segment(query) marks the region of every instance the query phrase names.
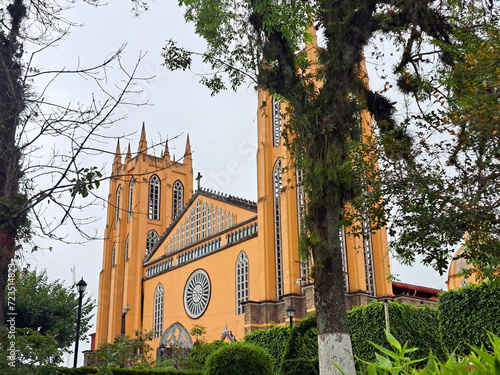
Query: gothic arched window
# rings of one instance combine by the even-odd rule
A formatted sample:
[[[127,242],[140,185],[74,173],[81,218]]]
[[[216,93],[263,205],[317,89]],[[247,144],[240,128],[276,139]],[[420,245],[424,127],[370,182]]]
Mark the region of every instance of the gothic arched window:
[[[120,210],[120,202],[122,186],[120,185],[119,185],[116,192],[116,196],[115,215],[115,229],[116,227],[118,222]]]
[[[151,252],[159,240],[159,236],[157,232],[154,230],[152,230],[147,233],[146,246],[146,256]]]
[[[173,213],[172,218],[175,219],[175,218],[181,211],[183,206],[183,202],[184,190],[182,183],[178,180],[174,182],[173,187]]]
[[[207,235],[210,236],[212,232],[211,231],[211,222],[212,216],[212,208],[211,204],[208,205],[207,218]]]
[[[281,111],[281,105],[279,100],[273,97],[272,100],[272,108],[273,116],[272,114],[273,136],[273,146],[277,146],[280,145],[281,139],[282,122]]]
[[[115,266],[116,256],[116,241],[113,245],[112,252],[112,257],[111,262],[113,268]]]
[[[129,236],[127,235],[125,246],[125,252],[124,257],[125,261],[128,261],[129,257]]]
[[[133,206],[133,190],[134,182],[135,182],[134,178],[131,178],[129,185],[129,194],[128,209],[128,213],[127,222],[130,222]]]
[[[156,338],[162,336],[163,326],[163,312],[164,292],[163,287],[161,283],[159,283],[156,289],[154,297],[154,305],[153,328],[153,337]]]
[[[197,242],[200,238],[200,215],[201,201],[199,198],[196,203],[196,240]]]
[[[206,224],[207,220],[206,213],[206,202],[204,202],[202,206],[202,231],[201,238],[205,238],[206,236]]]
[[[157,175],[153,175],[149,181],[149,206],[148,215],[149,219],[155,220],[159,220],[160,200],[160,180]]]
[[[282,180],[281,158],[278,158],[273,169],[273,193],[274,213],[275,235],[275,251],[276,273],[277,300],[283,295],[283,262],[281,230],[281,202]]]
[[[193,207],[191,210],[191,216],[190,233],[191,243],[194,243],[195,224],[195,212]]]
[[[236,264],[236,314],[238,315],[244,313],[244,306],[241,305],[242,302],[248,301],[249,297],[249,265],[248,258],[245,252],[241,251],[239,255]]]

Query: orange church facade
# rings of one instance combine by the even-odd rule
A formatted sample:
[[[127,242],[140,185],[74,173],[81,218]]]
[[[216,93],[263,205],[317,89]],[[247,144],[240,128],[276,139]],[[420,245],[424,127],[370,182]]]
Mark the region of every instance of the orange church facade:
[[[238,340],[253,329],[269,327],[270,323],[284,324],[287,319],[285,309],[293,304],[298,320],[314,310],[313,293],[314,284],[309,278],[308,262],[300,259],[298,246],[300,222],[305,208],[306,198],[300,185],[301,173],[293,168],[281,137],[282,105],[261,92],[258,103],[268,102],[267,106],[260,108],[258,116],[257,187],[258,195],[256,203],[198,187],[195,191],[190,141],[188,136],[183,159],[171,160],[167,144],[160,158],[148,154],[145,130],[143,126],[138,151],[133,158],[129,148],[123,161],[119,144],[114,159],[109,196],[102,271],[100,275],[96,343],[112,342],[124,329],[125,335],[134,336],[134,331],[153,331],[155,337],[151,347],[159,349],[177,346],[189,347],[193,343],[188,331],[196,324],[207,328],[206,340],[212,341],[229,332]],[[342,227],[344,256],[344,277],[348,307],[385,296],[392,296],[386,230],[382,229],[372,233],[369,239],[351,237]]]

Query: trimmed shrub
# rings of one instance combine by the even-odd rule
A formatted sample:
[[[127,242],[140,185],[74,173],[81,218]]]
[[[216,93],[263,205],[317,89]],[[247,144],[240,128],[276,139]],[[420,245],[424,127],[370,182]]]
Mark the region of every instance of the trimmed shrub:
[[[206,359],[214,352],[220,348],[231,344],[220,340],[216,340],[211,343],[203,344],[195,344],[190,352],[188,356],[180,359],[180,364],[181,368],[188,370],[203,370],[205,365]]]
[[[274,371],[277,372],[280,367],[285,349],[287,343],[290,335],[290,330],[289,326],[276,326],[265,331],[261,329],[252,332],[244,336],[244,341],[248,343],[254,344],[265,349],[271,357]]]
[[[496,335],[500,335],[500,310],[499,306],[500,296],[500,284],[497,280],[496,282],[487,282],[477,285],[469,285],[456,290],[441,293],[438,299],[439,321],[441,331],[444,344],[450,352],[455,351],[461,355],[470,353],[470,348],[467,344],[479,347],[483,344],[489,349],[491,349],[489,338],[487,333],[490,332]]]
[[[271,358],[265,349],[249,343],[239,342],[222,347],[210,355],[206,362],[206,375],[273,375],[272,362]]]

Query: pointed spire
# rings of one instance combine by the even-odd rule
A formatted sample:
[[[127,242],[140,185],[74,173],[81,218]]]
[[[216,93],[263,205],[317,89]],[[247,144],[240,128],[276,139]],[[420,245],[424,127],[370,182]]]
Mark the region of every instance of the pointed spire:
[[[113,170],[115,170],[121,166],[122,164],[121,154],[120,147],[120,142],[118,138],[115,154],[113,164]]]
[[[128,143],[128,146],[126,155],[125,159],[125,163],[129,161],[130,159],[131,161],[131,152],[130,143]]]
[[[164,158],[168,160],[170,160],[170,155],[168,145],[168,139],[165,143]]]
[[[192,159],[190,141],[189,135],[188,133],[187,138],[185,151],[184,158],[187,159]]]
[[[141,153],[147,154],[147,145],[145,127],[145,123],[143,122],[142,130],[140,139],[138,152]]]

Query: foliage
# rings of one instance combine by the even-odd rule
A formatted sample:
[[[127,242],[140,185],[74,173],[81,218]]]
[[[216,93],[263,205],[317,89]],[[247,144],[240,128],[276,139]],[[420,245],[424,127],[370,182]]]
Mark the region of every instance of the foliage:
[[[189,332],[191,336],[195,336],[195,344],[197,343],[201,343],[205,342],[205,340],[203,336],[204,335],[206,334],[206,327],[205,327],[201,325],[195,324]]]
[[[390,301],[389,306],[390,333],[399,340],[419,349],[409,356],[413,359],[425,357],[431,349],[442,360],[445,356],[445,350],[442,343],[438,320],[438,311],[425,305],[418,308],[408,304],[402,304]],[[349,323],[353,346],[353,351],[356,357],[365,360],[374,360],[376,351],[370,342],[383,346],[387,341],[384,333],[385,325],[384,302],[373,302],[366,306],[354,307],[348,314]]]
[[[472,374],[491,375],[500,373],[500,338],[494,335],[490,335],[490,340],[492,351],[491,353],[481,348],[471,347],[472,354],[463,358],[457,358],[453,356],[443,363],[431,353],[429,357],[418,360],[410,360],[406,353],[413,352],[417,350],[416,348],[407,348],[407,344],[402,346],[392,335],[387,334],[387,339],[390,343],[392,347],[392,351],[377,345],[375,345],[379,351],[386,356],[378,354],[375,362],[364,362],[368,366],[365,372],[370,375],[383,374],[399,374],[404,375],[408,374],[437,375],[447,375]],[[423,367],[417,370],[415,366]]]
[[[15,286],[16,293],[15,304],[15,323],[17,328],[29,328],[49,337],[55,338],[58,348],[65,350],[69,348],[75,341],[79,295],[74,287],[65,286],[60,280],[50,282],[45,271],[40,272],[24,270],[16,273]],[[83,339],[90,328],[90,321],[95,303],[90,297],[82,300],[80,334]],[[10,310],[5,300],[4,309],[5,315]]]
[[[487,333],[490,332],[496,335],[500,335],[500,312],[498,306],[498,302],[500,299],[500,284],[497,282],[482,283],[478,285],[469,285],[456,290],[441,293],[438,300],[439,304],[439,323],[444,343],[450,352],[455,351],[460,355],[470,353],[469,344],[478,347],[485,344],[487,348],[489,342]]]
[[[130,338],[125,335],[118,335],[115,339],[114,343],[105,343],[101,344],[100,349],[93,352],[92,354],[100,365],[97,366],[99,374],[106,374],[111,375],[115,368],[132,368],[135,364],[139,362],[143,363],[145,367],[150,368],[149,364],[151,360],[150,353],[151,347],[149,343],[153,338],[153,332],[142,333],[141,331],[135,331],[136,337],[134,338]]]
[[[205,363],[208,357],[214,352],[220,348],[230,344],[220,340],[216,340],[211,343],[203,343],[195,344],[191,350],[188,356],[180,359],[179,362],[181,368],[188,370],[203,370],[205,367]]]
[[[244,336],[244,340],[245,342],[260,346],[266,350],[272,358],[274,371],[277,372],[282,361],[285,349],[284,343],[289,342],[290,332],[290,328],[287,326],[276,326],[266,330],[256,330]]]
[[[500,265],[500,224],[498,217],[500,210],[500,123],[499,111],[500,69],[497,62],[500,57],[500,14],[497,2],[491,2],[492,9],[486,10],[482,1],[448,1],[449,22],[452,28],[452,43],[434,41],[432,47],[420,47],[420,52],[414,55],[414,61],[419,65],[409,64],[399,71],[399,82],[404,82],[406,97],[418,97],[419,106],[404,115],[403,124],[411,131],[415,147],[408,151],[408,157],[399,159],[383,158],[380,180],[386,203],[393,214],[389,231],[394,240],[390,247],[407,263],[412,263],[419,254],[425,264],[431,264],[442,273],[446,270],[449,258],[467,233],[467,239],[461,256],[481,270],[483,276],[493,276]],[[438,51],[447,60],[441,63],[435,56]],[[416,67],[428,67],[421,73]]]
[[[47,332],[43,334],[29,328],[18,328],[12,329],[11,326],[5,326],[0,329],[0,371],[4,373],[13,371],[11,367],[15,367],[21,373],[36,373],[36,368],[40,366],[47,366],[47,368],[52,368],[63,360],[63,353],[54,334]]]
[[[298,373],[306,375],[313,375],[318,374],[317,336],[317,332],[315,315],[310,315],[308,318],[300,322],[300,324],[294,326],[287,341],[281,364],[280,373],[285,375]]]
[[[238,342],[224,346],[213,353],[207,358],[205,375],[273,375],[271,356],[262,348],[255,345],[242,342]]]
[[[203,375],[202,371],[181,370],[169,369],[133,369],[117,368],[113,368],[110,373],[114,375]],[[81,367],[77,368],[57,368],[57,371],[51,373],[47,373],[47,375],[91,375],[98,374],[97,369],[93,367]],[[44,373],[39,375],[45,375]]]

